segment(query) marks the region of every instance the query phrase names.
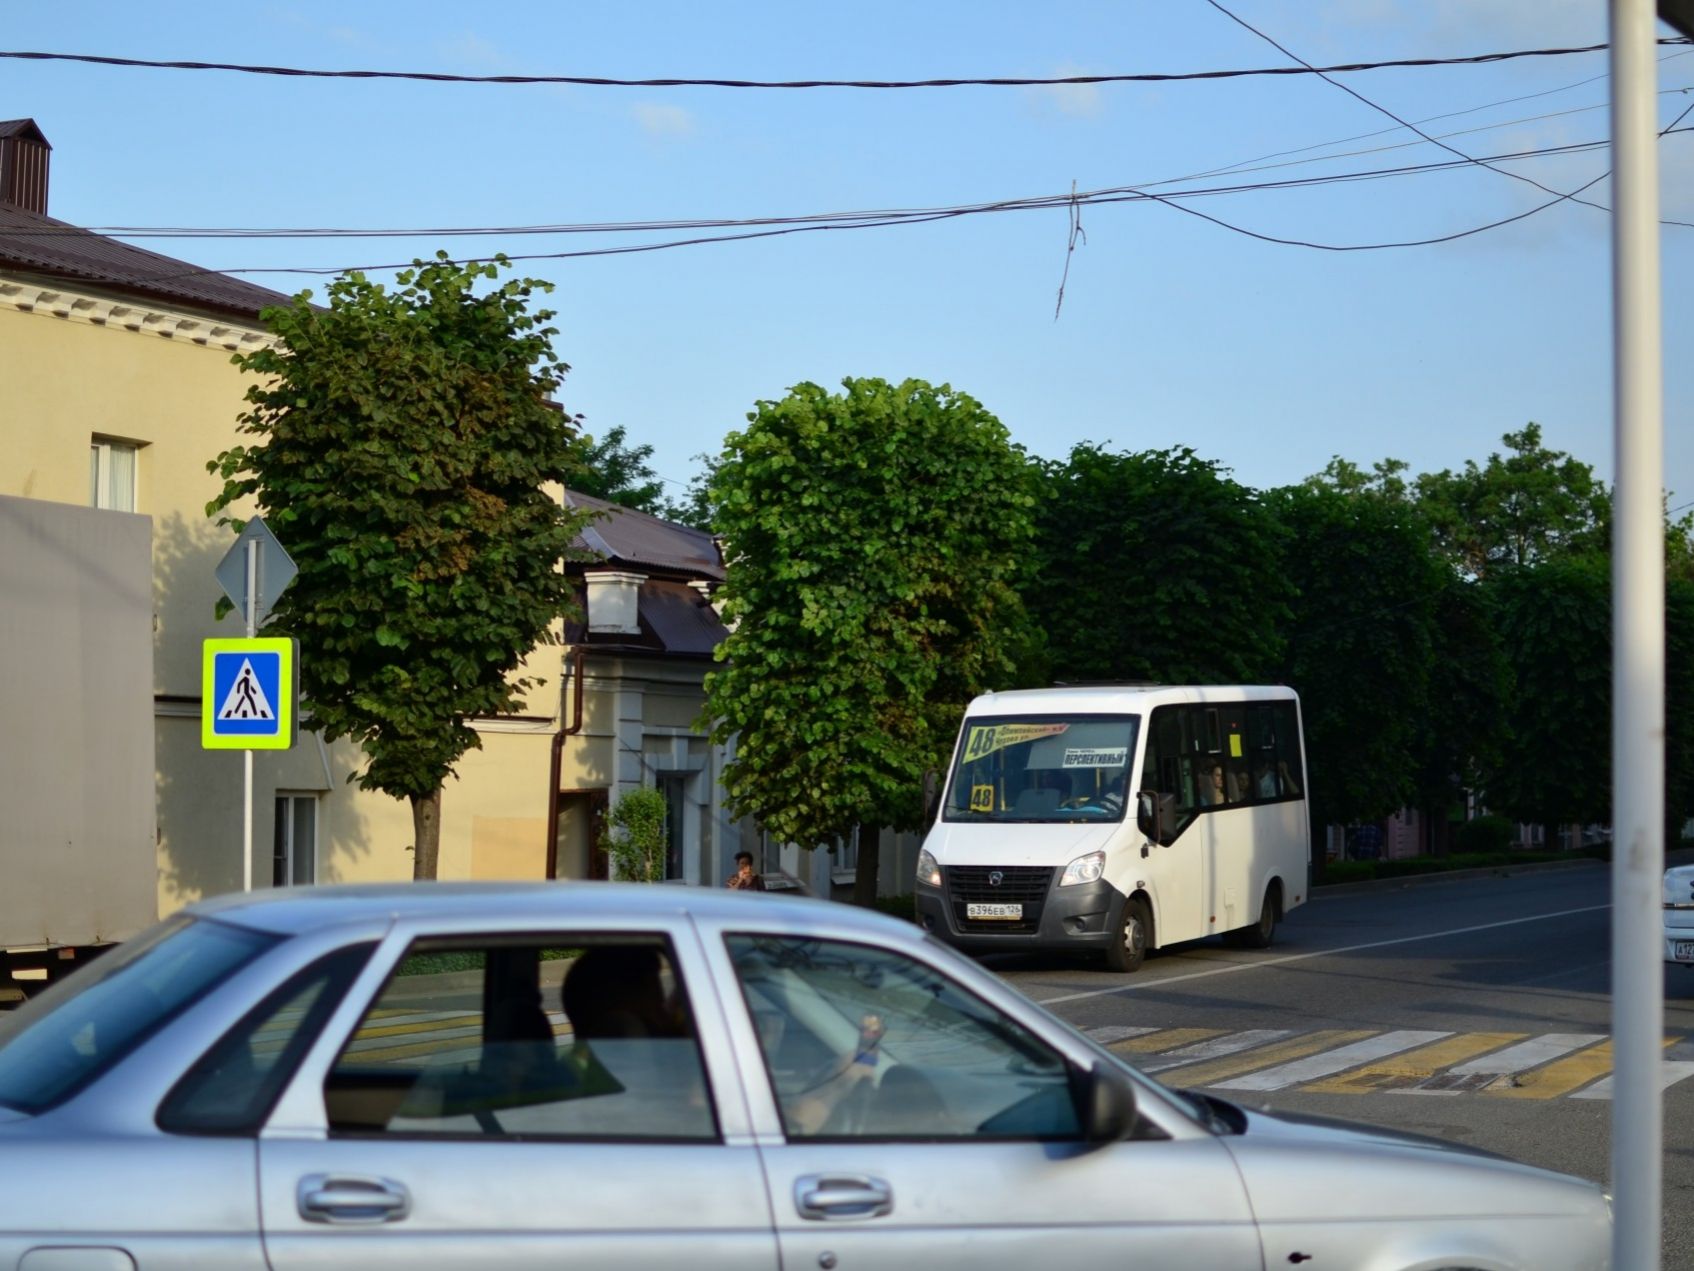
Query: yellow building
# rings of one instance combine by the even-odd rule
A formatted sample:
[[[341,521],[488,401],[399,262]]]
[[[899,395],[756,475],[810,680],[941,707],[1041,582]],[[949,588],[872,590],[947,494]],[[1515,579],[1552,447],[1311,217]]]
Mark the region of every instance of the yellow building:
[[[220,486],[205,464],[234,442],[246,384],[230,357],[268,340],[258,313],[285,296],[53,220],[46,215],[49,146],[32,120],[0,125],[0,494],[144,515],[151,523],[158,907],[163,914],[202,896],[237,889],[243,877],[242,757],[200,748],[200,645],[206,637],[242,635],[240,616],[214,617],[221,591],[213,572],[235,537],[204,512]],[[615,508],[608,513],[585,538],[606,566],[582,570],[587,626],[567,633],[574,645],[540,647],[527,670],[546,679],[520,715],[476,723],[483,747],[466,755],[443,794],[439,873],[442,878],[585,877],[604,870],[593,848],[597,818],[622,789],[657,785],[673,807],[672,877],[711,886],[728,874],[743,833],[722,814],[718,773],[726,756],[693,731],[711,648],[723,633],[708,596],[722,569],[710,536]],[[411,876],[409,804],[348,784],[363,758],[352,745],[326,745],[305,727],[295,749],[255,755],[254,883],[396,879]]]

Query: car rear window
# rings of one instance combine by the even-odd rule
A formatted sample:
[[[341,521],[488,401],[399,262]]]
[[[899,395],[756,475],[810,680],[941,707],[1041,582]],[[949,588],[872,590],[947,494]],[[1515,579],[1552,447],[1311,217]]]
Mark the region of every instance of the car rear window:
[[[277,942],[280,937],[212,920],[179,917],[161,924],[87,966],[7,1016],[0,1016],[0,1105],[33,1115],[51,1109],[109,1070],[175,1016]]]

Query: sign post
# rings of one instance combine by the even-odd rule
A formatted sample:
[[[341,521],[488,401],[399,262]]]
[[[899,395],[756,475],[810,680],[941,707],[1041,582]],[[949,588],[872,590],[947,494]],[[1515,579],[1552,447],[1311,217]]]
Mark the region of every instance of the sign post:
[[[214,571],[227,596],[245,613],[245,640],[207,640],[203,645],[202,747],[243,750],[243,892],[252,890],[253,858],[253,751],[257,749],[288,749],[297,737],[297,649],[292,639],[256,639],[256,630],[298,570],[262,518],[254,516]]]

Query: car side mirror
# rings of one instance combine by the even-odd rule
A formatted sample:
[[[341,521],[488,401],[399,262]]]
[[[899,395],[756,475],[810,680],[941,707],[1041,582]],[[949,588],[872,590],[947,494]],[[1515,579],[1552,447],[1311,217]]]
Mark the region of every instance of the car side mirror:
[[[1173,795],[1151,791],[1143,791],[1138,795],[1137,824],[1142,833],[1151,841],[1169,846],[1168,830],[1175,820],[1175,799]]]
[[[922,776],[923,823],[926,828],[934,822],[938,813],[941,793],[940,773],[933,769],[927,769]]]
[[[1096,1147],[1123,1140],[1133,1135],[1138,1123],[1135,1088],[1129,1077],[1102,1061],[1097,1061],[1082,1081],[1080,1107],[1083,1123],[1083,1139],[1088,1145]]]

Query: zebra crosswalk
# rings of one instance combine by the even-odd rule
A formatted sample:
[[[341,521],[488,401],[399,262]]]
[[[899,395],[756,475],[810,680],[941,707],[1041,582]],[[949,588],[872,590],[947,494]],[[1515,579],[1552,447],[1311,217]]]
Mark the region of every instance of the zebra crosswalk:
[[[1320,1093],[1446,1096],[1469,1094],[1512,1099],[1610,1099],[1612,1092],[1612,1043],[1607,1035],[1595,1033],[1456,1032],[1436,1030],[1315,1029],[1224,1029],[1103,1026],[1085,1030],[1094,1040],[1129,1058],[1143,1071],[1174,1087],[1211,1088],[1249,1095],[1294,1090]],[[1662,1084],[1666,1089],[1694,1074],[1694,1038],[1666,1037]]]

